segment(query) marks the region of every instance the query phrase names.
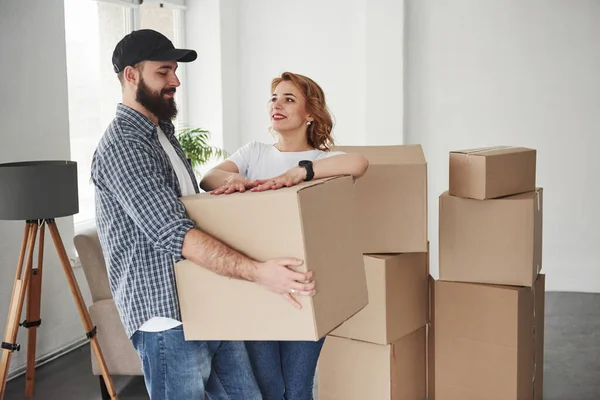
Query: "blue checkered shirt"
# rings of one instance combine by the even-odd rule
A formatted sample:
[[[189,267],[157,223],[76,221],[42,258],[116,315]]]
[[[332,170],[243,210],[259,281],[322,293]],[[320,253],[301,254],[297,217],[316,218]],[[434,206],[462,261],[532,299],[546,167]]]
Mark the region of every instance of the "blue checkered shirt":
[[[195,224],[187,217],[184,207],[180,201],[181,191],[174,169],[159,140],[156,125],[140,113],[126,106],[119,104],[114,118],[101,139],[93,157],[91,174],[96,190],[96,222],[100,241],[107,266],[111,292],[127,334],[130,338],[140,326],[152,317],[165,317],[181,320],[174,274],[174,263],[182,259],[182,248],[184,236]],[[198,185],[191,168],[174,134],[172,123],[160,121],[160,127],[186,166],[198,193]]]

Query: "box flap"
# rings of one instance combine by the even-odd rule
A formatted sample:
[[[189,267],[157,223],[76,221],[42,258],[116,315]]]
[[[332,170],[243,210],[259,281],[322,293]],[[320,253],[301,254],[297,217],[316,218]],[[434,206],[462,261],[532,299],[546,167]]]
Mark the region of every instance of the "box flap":
[[[536,198],[537,196],[539,199],[539,195],[543,190],[543,188],[536,188],[535,191],[532,191],[519,194],[515,195],[507,196],[501,198],[495,199],[490,199],[486,201],[495,200],[531,200]]]
[[[342,151],[348,153],[359,153],[366,157],[371,165],[392,165],[415,164],[426,164],[426,160],[421,145],[392,145],[388,146],[337,146],[332,149],[335,151]]]
[[[315,309],[315,327],[318,327],[317,337],[321,337],[330,332],[339,324],[333,316],[344,315],[346,320],[368,304],[368,296],[363,257],[362,253],[358,250],[358,239],[354,216],[356,208],[352,178],[348,176],[331,181],[326,185],[312,185],[315,190],[303,190],[298,193],[301,222],[301,228],[305,242],[305,263],[309,266],[313,265],[328,266],[333,265],[344,266],[345,275],[343,283],[340,282],[340,271],[333,268],[323,268],[319,271],[315,271],[318,286],[332,288],[342,284],[345,289],[335,292],[319,292],[311,298]],[[337,240],[330,240],[334,236]]]
[[[513,146],[499,145],[500,146],[495,146],[462,150],[449,151],[450,153],[472,155],[488,157],[493,156],[506,154],[523,152],[530,151],[536,151],[533,149]]]
[[[397,257],[398,253],[382,253],[380,254],[365,254],[365,257],[378,259],[379,260],[389,260],[394,258]]]
[[[523,290],[525,288],[524,286],[510,285],[486,283],[455,281],[446,281],[441,279],[439,280],[434,280],[435,284],[440,285],[455,287],[461,287],[465,290],[472,288],[482,287],[485,288],[505,290],[510,292]]]
[[[192,195],[182,196],[180,199],[188,201],[192,201],[196,199],[206,200],[206,198],[211,197],[215,199],[223,199],[224,197],[235,198],[236,196],[249,195],[273,195],[276,193],[286,194],[295,193],[307,188],[322,184],[335,179],[352,179],[351,175],[344,175],[342,176],[338,176],[323,178],[301,183],[291,187],[286,187],[275,190],[269,190],[261,192],[254,192],[248,191],[241,193],[237,192],[226,195],[215,196],[208,193],[190,194]]]
[[[539,187],[532,191],[519,194],[490,199],[484,200],[489,203],[498,201],[513,200],[530,200],[534,199],[539,196],[539,195],[543,190],[543,188]],[[451,195],[448,190],[446,190],[440,194],[440,198],[446,197],[455,198],[467,201],[480,202],[481,200],[460,197]]]
[[[309,187],[319,185],[332,180],[339,179],[352,179],[351,175],[343,175],[339,176],[336,176],[312,180],[307,182],[303,182],[289,188],[283,188],[277,190],[292,190],[298,192]]]

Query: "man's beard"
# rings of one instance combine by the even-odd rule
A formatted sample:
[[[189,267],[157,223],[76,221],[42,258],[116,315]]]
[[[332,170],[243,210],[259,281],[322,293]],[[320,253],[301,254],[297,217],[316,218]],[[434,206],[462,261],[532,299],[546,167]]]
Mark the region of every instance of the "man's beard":
[[[163,95],[167,93],[175,93],[176,88],[162,89],[159,93],[150,89],[145,83],[143,79],[140,79],[136,93],[136,101],[138,102],[157,117],[160,120],[167,120],[169,121],[176,117],[177,113],[178,113],[177,106],[173,97],[169,98],[164,98]]]

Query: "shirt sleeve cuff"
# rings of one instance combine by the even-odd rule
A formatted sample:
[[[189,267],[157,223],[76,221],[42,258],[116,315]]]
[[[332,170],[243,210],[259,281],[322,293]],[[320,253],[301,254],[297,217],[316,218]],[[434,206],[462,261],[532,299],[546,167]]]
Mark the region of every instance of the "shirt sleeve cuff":
[[[183,260],[182,249],[185,235],[192,229],[196,227],[193,221],[189,219],[182,219],[173,222],[165,227],[160,234],[160,240],[158,241],[160,250],[165,251],[171,254],[176,262]]]

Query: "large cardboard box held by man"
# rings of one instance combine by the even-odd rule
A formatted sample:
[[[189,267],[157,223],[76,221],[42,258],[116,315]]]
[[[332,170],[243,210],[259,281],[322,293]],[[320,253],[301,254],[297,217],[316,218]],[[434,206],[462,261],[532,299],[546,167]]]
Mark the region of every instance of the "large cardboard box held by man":
[[[399,145],[395,146],[339,146],[334,149],[350,153],[360,153],[368,159],[369,167],[365,175],[356,181],[358,209],[358,229],[360,233],[360,248],[362,253],[395,253],[426,252],[428,239],[427,232],[427,164],[421,145]]]
[[[405,253],[401,254],[373,255],[365,255],[364,259],[369,299],[369,304],[363,309],[329,334],[331,335],[386,345],[417,329],[426,325],[428,314],[428,266],[427,259],[428,253]]]
[[[249,192],[215,196],[206,193],[183,197],[182,201],[190,218],[195,222],[198,228],[254,259],[261,261],[281,257],[294,257],[304,260],[300,271],[313,270],[318,290],[314,297],[296,297],[302,305],[302,310],[296,309],[281,296],[251,282],[224,277],[186,260],[175,264],[176,279],[186,340],[318,340],[368,304],[368,299],[363,259],[356,242],[354,183],[350,176],[302,183],[294,187],[264,192]]]
[[[545,276],[541,273],[532,287],[523,287],[435,281],[435,394],[437,399],[450,400],[542,400],[543,378]]]
[[[426,328],[424,326],[387,345],[380,345],[351,339],[328,336],[325,341],[319,361],[318,368],[318,400],[424,400],[426,395]]]
[[[542,265],[542,236],[543,190],[540,188],[534,191],[498,199],[482,200],[467,199],[451,196],[446,192],[441,195],[439,201],[439,280],[530,286],[535,282]]]
[[[483,200],[532,191],[536,188],[536,150],[522,147],[499,146],[475,149],[455,151],[449,153],[449,193],[454,196]]]

